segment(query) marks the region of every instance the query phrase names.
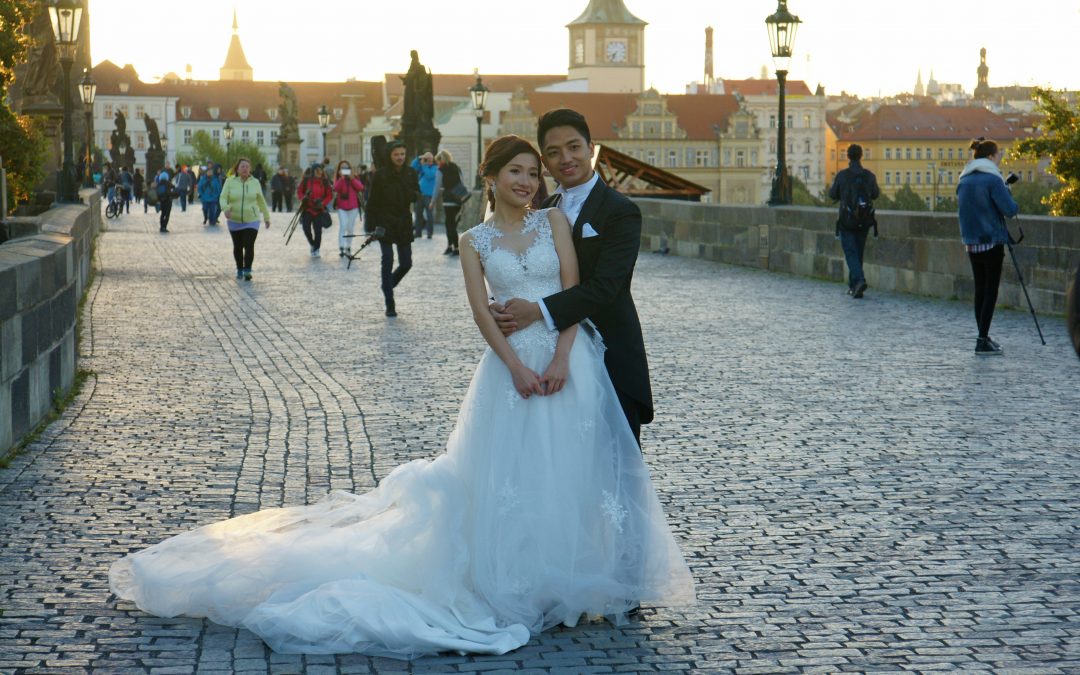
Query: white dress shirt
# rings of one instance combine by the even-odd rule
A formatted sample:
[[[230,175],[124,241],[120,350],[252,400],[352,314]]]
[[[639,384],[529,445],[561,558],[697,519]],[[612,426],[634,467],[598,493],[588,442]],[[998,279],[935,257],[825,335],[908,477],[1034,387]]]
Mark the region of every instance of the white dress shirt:
[[[558,207],[566,217],[572,227],[580,214],[584,203],[599,179],[599,174],[594,171],[591,179],[579,185],[566,189],[560,185],[553,194],[562,195]],[[541,312],[546,324],[550,330],[557,331],[556,326],[542,298],[538,303]]]

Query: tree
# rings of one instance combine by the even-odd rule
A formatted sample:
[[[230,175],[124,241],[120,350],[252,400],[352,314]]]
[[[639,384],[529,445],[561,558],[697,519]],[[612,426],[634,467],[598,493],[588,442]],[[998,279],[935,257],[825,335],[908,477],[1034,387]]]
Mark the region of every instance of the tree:
[[[228,164],[228,160],[235,162],[237,158],[244,157],[251,161],[253,168],[260,164],[268,168],[267,161],[258,146],[246,141],[233,142],[226,153],[226,147],[214,141],[205,130],[199,130],[194,133],[191,140],[192,153],[178,153],[176,160],[177,164],[201,166],[208,160],[216,164],[224,166]]]
[[[1022,181],[1011,186],[1011,193],[1020,208],[1020,213],[1026,215],[1051,215],[1050,201],[1054,192],[1052,187],[1040,181],[1028,182]]]
[[[882,210],[919,211],[927,211],[928,208],[923,198],[914,191],[909,184],[904,184],[895,194],[891,199],[883,194],[875,202],[875,209]]]
[[[1046,201],[1052,215],[1063,216],[1080,216],[1080,111],[1070,106],[1065,96],[1037,86],[1031,95],[1036,104],[1036,110],[1044,116],[1037,126],[1038,133],[1033,137],[1024,139],[1014,146],[1013,151],[1020,156],[1036,161],[1046,157],[1050,157],[1049,172],[1058,178],[1061,183],[1057,189],[1047,196]]]
[[[43,168],[46,155],[46,141],[44,135],[38,127],[28,116],[14,114],[8,102],[8,87],[14,78],[14,68],[24,57],[30,40],[24,29],[32,14],[34,3],[30,0],[0,0],[0,150],[7,173],[9,208],[14,208],[21,201],[25,201],[44,176]]]
[[[814,196],[803,181],[793,174],[790,178],[792,185],[792,201],[793,205],[806,206],[827,206],[828,202],[823,201]]]

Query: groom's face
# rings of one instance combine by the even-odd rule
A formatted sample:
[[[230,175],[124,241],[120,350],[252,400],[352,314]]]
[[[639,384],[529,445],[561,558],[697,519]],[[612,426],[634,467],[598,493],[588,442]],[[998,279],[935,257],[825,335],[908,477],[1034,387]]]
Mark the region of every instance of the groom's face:
[[[555,180],[564,188],[570,188],[587,182],[592,176],[591,159],[594,145],[587,141],[579,131],[571,126],[557,126],[547,131],[543,142],[542,155],[544,165]]]

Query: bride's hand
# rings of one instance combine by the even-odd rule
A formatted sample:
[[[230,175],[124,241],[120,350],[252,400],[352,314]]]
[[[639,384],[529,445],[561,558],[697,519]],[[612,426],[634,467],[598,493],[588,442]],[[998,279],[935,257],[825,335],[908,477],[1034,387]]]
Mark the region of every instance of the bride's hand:
[[[522,398],[528,399],[533,394],[544,395],[543,388],[539,377],[534,371],[523,365],[520,364],[511,370],[514,387]]]
[[[552,395],[562,390],[565,386],[569,373],[569,368],[568,357],[556,354],[540,379],[540,381],[547,395]]]

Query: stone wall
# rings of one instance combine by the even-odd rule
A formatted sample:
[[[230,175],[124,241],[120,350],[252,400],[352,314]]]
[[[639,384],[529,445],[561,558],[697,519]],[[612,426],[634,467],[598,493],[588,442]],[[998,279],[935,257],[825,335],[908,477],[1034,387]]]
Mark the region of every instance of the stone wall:
[[[64,205],[40,215],[39,233],[0,244],[0,456],[16,444],[48,414],[55,394],[67,391],[73,383],[77,364],[76,324],[78,305],[90,275],[93,238],[101,226],[100,198],[95,191],[85,191],[82,195],[89,205]]]
[[[834,237],[837,209],[797,207],[730,206],[650,199],[639,199],[643,215],[643,250],[657,250],[665,246],[674,254],[835,281],[846,281],[846,268],[839,241]],[[949,299],[970,299],[973,293],[970,265],[959,236],[956,213],[878,212],[879,238],[869,237],[865,254],[865,272],[870,288],[918,294]],[[1066,289],[1080,263],[1080,218],[1021,217],[1008,222],[1014,237],[1022,226],[1027,238],[1014,250],[1036,311],[1064,314]],[[1014,307],[1027,307],[1013,267],[1007,253],[999,302]]]

